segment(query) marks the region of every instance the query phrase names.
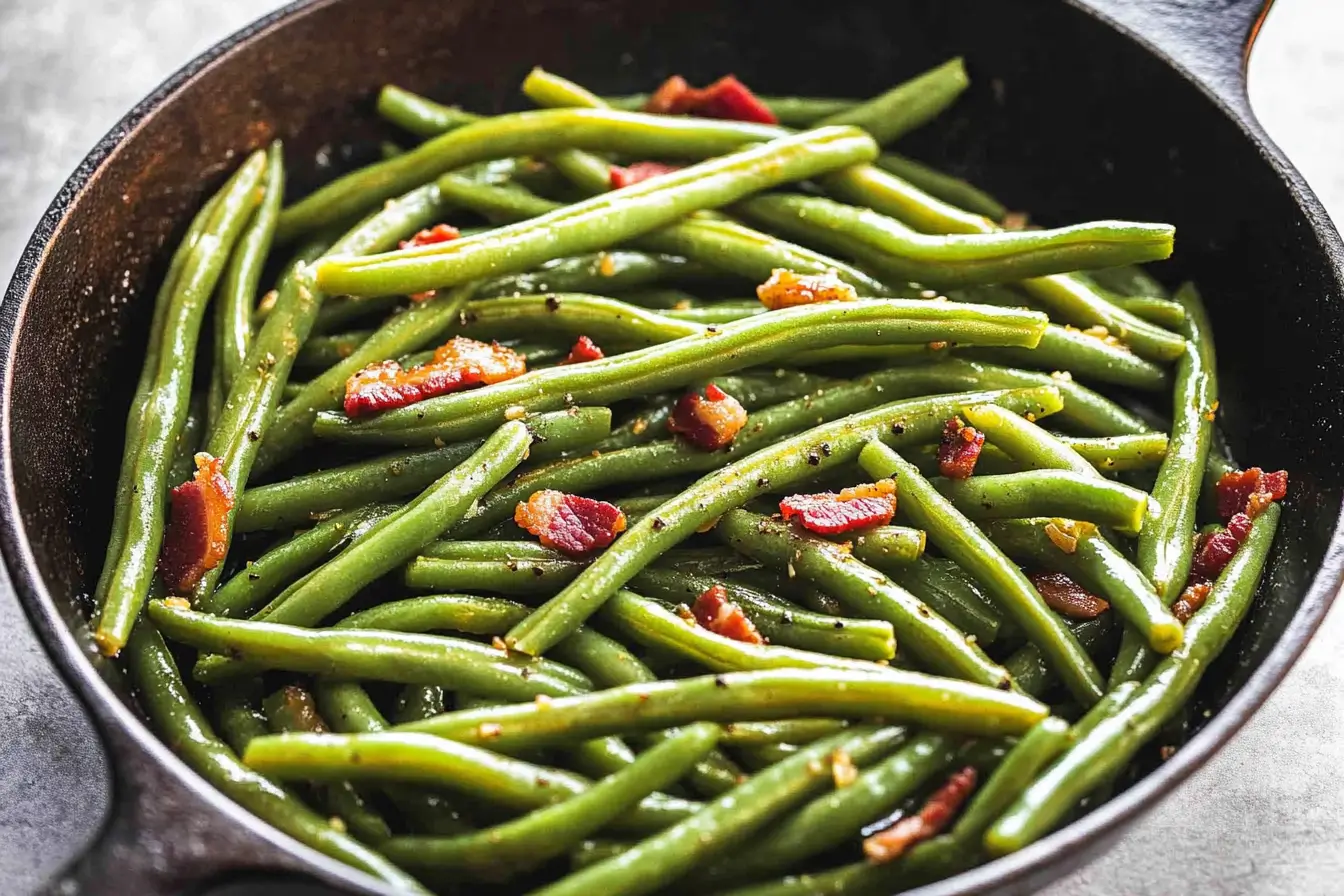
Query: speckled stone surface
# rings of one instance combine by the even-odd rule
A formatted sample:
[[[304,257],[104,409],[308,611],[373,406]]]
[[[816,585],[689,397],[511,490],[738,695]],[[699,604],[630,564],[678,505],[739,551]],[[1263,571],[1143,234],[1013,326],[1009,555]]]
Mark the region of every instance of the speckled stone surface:
[[[1336,610],[1285,683],[1238,738],[1104,857],[1048,890],[1049,896],[1164,896],[1168,894],[1307,896],[1344,891],[1344,613]],[[120,115],[167,74],[224,35],[278,5],[272,0],[99,0],[0,0],[0,273],[9,276],[30,230],[68,172]],[[72,698],[64,695],[6,586],[0,598],[0,893],[27,893],[89,839],[107,803],[106,771],[92,731]],[[1344,4],[1337,0],[1278,0],[1252,57],[1250,85],[1256,111],[1338,220],[1344,215]]]

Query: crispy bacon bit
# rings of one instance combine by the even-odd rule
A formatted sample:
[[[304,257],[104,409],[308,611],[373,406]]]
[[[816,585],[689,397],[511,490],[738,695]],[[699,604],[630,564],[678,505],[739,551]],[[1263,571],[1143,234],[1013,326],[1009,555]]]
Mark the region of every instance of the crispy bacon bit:
[[[598,360],[605,357],[603,351],[587,335],[580,335],[564,361],[562,363],[568,365]]]
[[[1212,584],[1205,582],[1188,585],[1171,608],[1173,615],[1184,625],[1206,601],[1211,591]]]
[[[1266,473],[1259,467],[1252,467],[1246,470],[1226,473],[1220,478],[1216,486],[1218,513],[1223,520],[1230,520],[1235,514],[1244,513],[1254,520],[1271,502],[1282,499],[1286,494],[1288,479],[1286,471]]]
[[[972,475],[985,441],[985,435],[954,416],[946,422],[937,453],[939,469],[943,476],[953,479],[967,479]]]
[[[839,534],[867,527],[888,524],[896,511],[896,483],[889,479],[845,489],[838,494],[832,492],[788,496],[780,502],[780,512],[785,520],[795,519],[804,529],[821,534]]]
[[[460,231],[456,228],[445,223],[439,223],[430,228],[422,229],[409,240],[401,240],[398,247],[403,250],[409,248],[436,244],[450,241],[460,237]]]
[[[539,538],[544,546],[559,550],[572,556],[581,556],[606,547],[626,528],[626,517],[619,508],[609,503],[553,490],[535,492],[528,500],[517,505],[514,518],[517,524]]]
[[[1196,582],[1215,580],[1249,535],[1253,525],[1251,518],[1246,513],[1236,513],[1228,522],[1227,527],[1219,531],[1200,535],[1196,543],[1195,553],[1191,569],[1191,580]]]
[[[391,360],[371,365],[351,376],[347,382],[344,408],[347,416],[356,417],[404,406],[432,397],[480,385],[489,385],[517,377],[526,372],[526,360],[510,349],[496,343],[488,344],[463,337],[456,337],[436,350],[433,359],[425,364],[408,369]]]
[[[727,75],[704,89],[692,88],[682,76],[672,76],[659,87],[645,104],[644,111],[662,114],[692,114],[712,118],[769,124],[777,124],[778,120],[770,109],[753,94],[748,88],[732,75]]]
[[[668,430],[682,435],[696,447],[709,451],[717,450],[731,443],[747,421],[747,413],[744,407],[734,398],[712,383],[706,387],[703,397],[694,392],[681,396],[668,420]]]
[[[1050,608],[1061,614],[1073,619],[1093,619],[1109,608],[1108,602],[1086,590],[1068,576],[1061,573],[1037,572],[1027,576]]]
[[[704,628],[714,633],[733,640],[753,644],[765,644],[764,640],[755,626],[736,603],[729,600],[725,587],[720,584],[715,584],[698,596],[691,609],[695,621]]]
[[[1066,554],[1073,554],[1076,550],[1078,541],[1082,538],[1088,537],[1096,532],[1096,526],[1087,522],[1059,519],[1055,519],[1045,523],[1044,532],[1054,545]]]
[[[222,471],[223,461],[203,452],[195,455],[196,471],[192,479],[171,490],[171,520],[164,537],[158,564],[159,573],[169,589],[177,593],[189,593],[205,573],[223,561],[228,549],[228,514],[234,505],[234,490]]]
[[[867,838],[864,842],[864,852],[870,863],[881,864],[895,860],[917,843],[932,838],[945,829],[958,810],[974,789],[977,778],[976,770],[969,766],[953,774],[944,785],[932,794],[918,813],[901,819],[891,827]]]
[[[843,301],[854,301],[859,299],[855,289],[832,272],[808,275],[796,273],[787,269],[779,268],[773,270],[770,278],[757,287],[757,297],[770,310],[824,302]]]
[[[681,166],[654,161],[640,161],[624,167],[615,165],[610,166],[610,185],[612,189],[618,189],[639,183],[650,178],[670,173],[681,169]]]

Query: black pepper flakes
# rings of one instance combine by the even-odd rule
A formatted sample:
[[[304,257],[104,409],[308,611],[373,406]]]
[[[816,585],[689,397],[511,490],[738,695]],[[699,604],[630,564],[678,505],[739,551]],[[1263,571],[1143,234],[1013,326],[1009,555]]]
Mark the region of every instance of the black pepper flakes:
[[[720,676],[716,676],[714,680],[716,687],[722,688],[726,688],[730,685]]]
[[[545,306],[548,311],[554,312],[559,310],[560,306],[559,300],[553,295],[548,295],[545,300]]]
[[[812,466],[818,466],[821,458],[817,451],[810,451],[807,455],[807,463]]]
[[[663,519],[655,517],[651,524],[654,531],[661,531],[667,525]]]
[[[892,432],[896,435],[900,435],[904,434],[906,428],[904,422],[899,421],[892,424]]]
[[[822,454],[827,457],[830,457],[832,453],[832,449],[829,443],[823,442],[820,447]]]

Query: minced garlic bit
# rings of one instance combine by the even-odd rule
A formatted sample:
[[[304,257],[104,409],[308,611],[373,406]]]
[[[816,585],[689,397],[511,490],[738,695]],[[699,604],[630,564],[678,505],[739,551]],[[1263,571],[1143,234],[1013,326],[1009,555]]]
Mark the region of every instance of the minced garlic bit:
[[[928,348],[933,351],[939,351],[948,348],[948,342],[944,341],[933,341],[928,344]]]
[[[483,739],[498,738],[502,733],[502,727],[497,723],[490,723],[486,722],[479,725],[477,729],[478,736]]]
[[[550,696],[543,694],[537,694],[534,699],[535,703],[540,710],[545,710],[550,709],[552,703],[552,699]]]
[[[834,783],[837,789],[848,787],[857,779],[858,770],[849,754],[840,748],[832,753],[831,764]]]
[[[191,610],[191,603],[185,598],[173,596],[165,599],[163,603],[167,606],[179,609]]]
[[[445,447],[446,443],[441,437],[436,436],[433,441],[434,447],[440,448]]]
[[[521,405],[514,405],[507,408],[504,413],[505,419],[511,421],[517,420],[526,416],[526,408]]]
[[[601,274],[606,277],[614,276],[616,272],[616,268],[614,258],[606,252],[600,253],[598,269]]]
[[[498,636],[492,637],[491,647],[502,652],[507,652],[508,648],[503,639]]]
[[[328,820],[329,827],[338,832],[343,834],[347,832],[347,826],[345,820],[338,816],[331,816]]]

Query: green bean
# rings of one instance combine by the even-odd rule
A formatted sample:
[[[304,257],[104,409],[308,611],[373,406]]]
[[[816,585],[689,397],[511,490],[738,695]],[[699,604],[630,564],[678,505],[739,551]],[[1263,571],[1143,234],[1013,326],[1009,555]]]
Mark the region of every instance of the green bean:
[[[1136,681],[1127,681],[1108,691],[1104,698],[1074,724],[1070,731],[1071,738],[1075,742],[1082,740],[1104,721],[1119,712],[1133,697],[1142,684]]]
[[[388,84],[380,90],[377,101],[377,111],[379,115],[393,124],[419,137],[430,138],[467,124],[479,121],[482,117],[454,107],[441,105],[404,89]]]
[[[855,731],[824,739],[749,779],[743,784],[706,805],[701,813],[646,840],[625,853],[578,871],[537,891],[538,896],[575,896],[586,893],[601,893],[605,896],[635,896],[657,890],[680,878],[711,857],[719,856],[751,838],[755,833],[820,789],[831,776],[832,754],[862,735]]]
[[[619,295],[629,290],[660,283],[706,279],[711,273],[702,266],[675,255],[616,249],[551,260],[531,271],[494,278],[483,282],[475,294],[477,298],[507,297],[543,293],[587,292],[605,295]],[[546,203],[548,212],[559,205],[538,199],[538,203]]]
[[[1175,301],[1149,296],[1132,296],[1134,297],[1116,298],[1115,303],[1120,307],[1142,319],[1163,327],[1177,330],[1184,326],[1186,315],[1184,307]]]
[[[1063,370],[1078,378],[1143,390],[1155,391],[1170,387],[1170,376],[1163,367],[1132,352],[1123,345],[1114,343],[1106,338],[1070,328],[1051,325],[1032,352],[1010,347],[971,348],[965,351],[969,357],[1003,364],[1048,370]]]
[[[942,201],[966,209],[975,214],[982,215],[996,222],[1002,222],[1008,210],[998,200],[966,181],[952,176],[910,158],[889,151],[884,153],[874,162],[875,166],[909,183]]]
[[[573,580],[582,569],[582,565],[571,560],[557,561],[542,560],[485,562],[452,560],[418,557],[406,563],[401,580],[410,589],[420,591],[485,591],[512,596],[551,595]]]
[[[960,631],[908,592],[873,569],[861,563],[840,547],[778,521],[741,510],[726,512],[713,531],[722,541],[749,555],[790,569],[866,616],[882,619],[892,623],[898,644],[940,674],[950,675],[990,687],[1011,686],[1006,670],[990,659]]]
[[[399,723],[421,720],[441,714],[446,711],[445,696],[445,689],[438,685],[406,685],[398,694],[394,716],[394,720]]]
[[[969,396],[963,395],[895,402],[806,431],[758,451],[702,479],[649,516],[636,523],[569,586],[511,632],[506,641],[525,653],[541,654],[600,606],[602,601],[670,547],[683,540],[708,521],[772,489],[780,489],[853,461],[866,440],[883,437],[900,444],[930,439],[946,417],[947,401]],[[986,401],[1001,401],[1014,407],[1025,405],[1044,415],[1060,406],[1058,393],[1052,390],[1028,390],[984,395]]]
[[[366,842],[378,843],[391,837],[391,829],[349,781],[334,781],[315,789],[317,797],[333,815],[343,820],[353,835]],[[311,692],[295,685],[288,685],[270,695],[263,703],[267,723],[272,733],[300,732],[321,733],[328,730],[325,722],[320,716]]]
[[[366,585],[400,565],[466,515],[476,500],[523,460],[534,436],[520,420],[505,423],[464,461],[438,479],[411,502],[392,513],[350,543],[340,554],[262,609],[255,617],[278,623],[313,625],[345,604]]]
[[[528,810],[557,804],[585,793],[593,786],[581,776],[558,769],[539,766],[440,738],[394,730],[379,733],[344,735],[285,734],[254,739],[243,757],[249,767],[283,779],[317,780],[350,779],[382,783],[421,784],[447,788],[510,809]],[[656,794],[642,800],[637,808],[616,821],[619,827],[648,831],[660,829],[694,814],[700,804]]]
[[[951,831],[951,835],[973,851],[979,852],[979,841],[985,832],[1020,795],[1042,770],[1071,745],[1071,730],[1066,721],[1051,716],[1037,724],[1014,745],[994,772],[976,792]]]
[[[374,317],[385,318],[408,302],[404,296],[391,295],[385,296],[360,298],[339,296],[325,300],[314,321],[312,334],[327,334],[341,330],[352,323],[361,322]]]
[[[1040,777],[1036,779],[986,834],[985,847],[993,856],[1015,851],[1044,835],[1089,791],[1112,777],[1131,761],[1136,752],[1188,701],[1211,662],[1222,652],[1253,600],[1279,520],[1280,508],[1273,504],[1256,519],[1250,534],[1216,581],[1206,603],[1186,624],[1184,644],[1159,662],[1132,697],[1118,712],[1098,723]]]
[[[319,816],[274,782],[240,762],[235,754],[217,738],[186,686],[166,645],[151,622],[143,618],[134,628],[124,651],[127,668],[137,689],[139,704],[162,739],[172,744],[176,755],[207,781],[245,809],[308,846],[367,873],[404,892],[427,893],[416,881],[379,854],[331,826],[327,818]]]
[[[609,194],[602,194],[533,219],[482,234],[431,246],[415,247],[371,260],[341,260],[317,265],[318,285],[325,289],[359,295],[422,291],[458,284],[484,275],[519,272],[556,257],[597,250],[669,224],[695,210],[725,206],[751,193],[870,158],[877,152],[870,138],[854,128],[828,128],[752,146]],[[519,116],[607,116],[623,114],[585,110],[525,112]],[[471,126],[439,139],[451,139],[470,132]],[[401,158],[382,165],[399,165]],[[495,124],[513,116],[500,116]]]
[[[483,447],[483,439],[430,449],[397,452],[343,466],[324,470],[249,490],[239,503],[235,524],[238,531],[279,528],[300,524],[317,513],[341,507],[399,498],[422,491]],[[524,419],[534,441],[528,458],[538,460],[598,443],[610,429],[610,411],[605,408],[579,407]]]
[[[1001,637],[1008,624],[972,579],[958,572],[956,565],[926,557],[910,564],[885,564],[883,557],[870,558],[870,564],[889,575],[895,582],[925,603],[954,626],[982,645],[992,644]]]
[[[1149,496],[1138,489],[1099,477],[1094,469],[1088,477],[1068,470],[1048,469],[998,475],[976,475],[964,480],[937,478],[931,481],[940,494],[968,519],[977,521],[1039,516],[1056,516],[1088,521],[1096,525],[1116,527],[1119,531],[1132,535],[1140,533],[1148,512]]]
[[[347,439],[369,438],[414,441],[468,437],[497,426],[508,408],[521,407],[531,411],[553,410],[572,403],[602,404],[711,377],[807,350],[840,345],[911,345],[940,339],[982,343],[993,342],[1035,343],[1045,322],[1038,313],[900,300],[878,300],[804,306],[771,312],[767,315],[705,330],[704,335],[693,336],[613,357],[526,374],[484,389],[432,398],[404,408],[387,411],[372,420],[356,422],[339,415],[320,415],[314,427],[319,436]]]
[[[102,653],[114,657],[125,644],[149,592],[163,536],[166,478],[188,410],[196,346],[206,307],[235,244],[260,199],[258,188],[266,169],[266,153],[254,152],[194,220],[176,277],[165,283],[157,299],[153,334],[127,424],[126,457],[117,487],[118,505],[126,508],[121,520],[115,519],[107,564],[99,589],[103,595],[93,639]]]
[[[1131,434],[1148,432],[1149,428],[1141,418],[1102,395],[1073,381],[1069,373],[1046,374],[961,358],[952,358],[931,366],[934,372],[946,377],[956,371],[960,376],[979,377],[974,381],[979,387],[1002,388],[1028,388],[1034,386],[1050,385],[1061,391],[1065,406],[1056,419],[1095,435]]]
[[[909,565],[922,557],[927,539],[922,531],[906,527],[889,525],[873,527],[861,530],[852,537],[853,555],[867,565],[888,567]]]
[[[1034,697],[1041,698],[1059,681],[1043,654],[1035,644],[1027,643],[1015,651],[1004,663],[1022,691]],[[1105,614],[1090,620],[1065,622],[1089,655],[1098,660],[1106,658],[1105,648],[1111,644],[1111,636],[1115,627],[1110,616]]]
[[[994,231],[982,234],[925,235],[887,216],[820,197],[777,193],[752,197],[734,205],[732,211],[766,227],[810,243],[819,243],[847,255],[854,244],[866,250],[860,259],[890,279],[948,287],[996,283],[1113,264],[1164,259],[1172,254],[1174,229],[1169,225],[1103,221],[1048,230]]]
[[[586,335],[600,344],[611,341],[633,346],[655,345],[705,332],[705,325],[676,319],[611,298],[573,293],[553,293],[469,302],[464,309],[457,332],[475,338],[507,338],[548,332],[570,337]]]
[[[1164,605],[1171,606],[1184,588],[1193,559],[1195,518],[1200,490],[1208,463],[1213,428],[1212,419],[1218,403],[1217,366],[1213,335],[1202,301],[1193,285],[1185,283],[1175,296],[1187,311],[1185,332],[1189,338],[1186,355],[1178,362],[1168,451],[1151,492],[1162,512],[1149,520],[1137,543],[1136,566],[1152,583]],[[1155,657],[1143,647],[1138,633],[1126,632],[1109,680],[1112,686],[1126,680],[1142,680],[1154,665]]]
[[[988,405],[983,407],[967,407],[962,413],[969,424],[983,433],[988,441],[1011,456],[1027,470],[1046,470],[1069,471],[1087,479],[1101,479],[1100,474],[1095,467],[1062,441],[1032,421],[1013,414],[1005,414],[996,406]]]
[[[750,850],[712,866],[695,879],[718,887],[784,872],[849,841],[861,827],[887,815],[937,775],[949,769],[957,754],[956,738],[928,732],[917,734],[896,753],[877,765],[864,771],[849,785],[814,799],[756,841]]]
[[[722,722],[770,721],[795,717],[853,718],[871,716],[975,735],[1019,734],[1048,714],[1044,706],[1022,695],[955,680],[893,669],[880,675],[833,670],[784,669],[703,676],[666,682],[651,682],[608,689],[572,698],[555,698],[543,708],[534,703],[456,712],[398,728],[423,732],[466,743],[489,744],[493,750],[510,751],[554,743],[570,743],[597,736],[655,730],[699,720]],[[491,724],[483,736],[479,728],[483,722]]]
[[[755,300],[716,302],[712,304],[680,309],[675,308],[662,311],[665,317],[702,324],[718,324],[727,323],[768,312],[766,308]]]
[[[283,197],[285,184],[283,149],[279,140],[272,142],[267,151],[264,193],[248,227],[241,236],[220,282],[216,311],[216,338],[220,347],[220,368],[219,387],[221,398],[229,392],[235,375],[245,361],[252,337],[251,317],[257,301],[257,291],[266,257],[269,253]]]
[[[1140,266],[1130,265],[1088,272],[1088,276],[1099,285],[1117,295],[1128,297],[1152,297],[1166,299],[1170,297],[1168,290],[1156,279]]]
[[[448,684],[488,696],[525,700],[540,694],[554,695],[579,693],[590,684],[584,676],[557,663],[509,657],[488,646],[461,639],[360,629],[316,630],[265,622],[225,620],[154,600],[149,612],[171,639],[217,653],[227,653],[240,662],[266,668],[343,678],[382,680],[406,684]],[[214,666],[195,676],[206,684],[227,680],[235,672],[227,666]]]
[[[1148,647],[1161,654],[1168,654],[1180,645],[1183,636],[1181,625],[1154,591],[1147,578],[1097,532],[1077,531],[1077,544],[1072,552],[1066,553],[1052,542],[1044,530],[1049,520],[1005,520],[986,526],[986,534],[1010,556],[1020,561],[1039,564],[1050,570],[1064,573],[1086,588],[1106,598],[1120,615],[1139,633]]]
[[[363,344],[375,331],[366,329],[348,331],[334,334],[310,336],[296,357],[295,366],[300,368],[325,370],[347,358]]]
[[[781,599],[738,583],[721,581],[707,576],[682,573],[651,567],[635,577],[631,583],[634,588],[655,598],[676,603],[693,603],[697,597],[716,584],[724,587],[730,599],[739,606],[769,643],[837,656],[874,661],[891,659],[895,653],[894,633],[891,624],[884,621],[813,613]]]
[[[757,96],[785,127],[809,127],[827,116],[845,111],[860,104],[860,100],[825,97],[776,96]],[[601,100],[614,109],[633,111],[642,109],[649,99],[649,94],[635,94],[626,96],[606,97]]]
[[[239,617],[249,614],[265,603],[266,599],[318,565],[321,560],[360,535],[395,509],[394,505],[364,505],[318,522],[313,528],[279,544],[246,566],[200,605],[205,611],[227,617]]]
[[[721,743],[741,746],[755,746],[782,743],[805,744],[844,730],[850,724],[842,720],[820,718],[816,719],[794,719],[765,722],[743,722],[726,724],[721,739]]]
[[[837,125],[850,125],[863,128],[882,146],[929,122],[952,104],[970,86],[963,59],[956,57],[899,84],[884,93],[845,110],[837,111],[816,122],[814,126]]]
[[[520,819],[490,829],[454,838],[397,838],[383,845],[384,854],[406,867],[464,869],[478,877],[500,878],[525,870],[565,852],[630,809],[649,794],[676,782],[690,767],[713,748],[719,733],[718,725],[699,723],[681,729],[640,756],[632,765],[566,801],[536,811]]]
[[[875,441],[865,447],[859,459],[864,471],[876,477],[897,475],[902,513],[927,532],[929,538],[944,554],[955,561],[980,582],[997,603],[1048,657],[1054,669],[1078,701],[1087,707],[1094,703],[1102,694],[1100,674],[1075,637],[1058,616],[1051,611],[1020,570],[971,522],[958,511],[907,461],[885,444]]]
[[[631,240],[631,244],[648,251],[683,255],[707,267],[759,283],[768,278],[773,269],[782,267],[796,272],[819,274],[832,272],[864,295],[886,296],[895,294],[889,287],[859,268],[816,251],[769,236],[735,222],[691,217]],[[477,183],[451,174],[437,181],[441,192],[455,203],[497,221],[508,222],[523,221],[563,209],[562,204],[539,198],[519,186],[498,187]]]
[[[1167,454],[1168,440],[1164,433],[1139,433],[1091,438],[1054,433],[1054,437],[1080,455],[1101,472],[1114,472],[1146,470],[1158,467]]]
[[[353,682],[336,682],[319,678],[313,687],[319,710],[338,733],[376,733],[387,729],[389,725],[363,687]],[[450,836],[465,834],[471,830],[458,811],[441,795],[424,789],[388,783],[382,789],[415,830],[431,835]]]

